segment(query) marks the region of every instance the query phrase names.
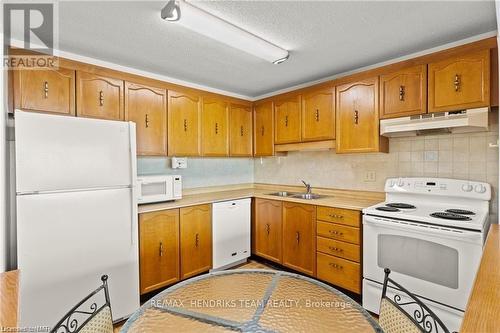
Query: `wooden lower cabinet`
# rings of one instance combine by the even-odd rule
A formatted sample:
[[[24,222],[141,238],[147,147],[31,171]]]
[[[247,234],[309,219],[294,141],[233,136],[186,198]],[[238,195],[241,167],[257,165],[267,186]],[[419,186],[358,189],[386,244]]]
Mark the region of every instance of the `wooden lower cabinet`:
[[[282,263],[282,201],[261,199],[257,198],[254,203],[254,254],[264,258],[278,263]]]
[[[355,262],[332,256],[321,253],[317,253],[317,278],[328,282],[354,292],[359,294],[361,291],[361,273],[360,264]]]
[[[326,207],[318,207],[317,210],[317,262],[317,278],[359,294],[361,293],[361,282],[362,278],[361,253],[361,211]]]
[[[303,273],[314,276],[316,263],[316,232],[315,228],[316,220],[316,207],[312,205],[284,202],[283,205],[283,265]]]
[[[202,205],[180,208],[180,245],[181,279],[185,279],[198,274],[208,271],[212,265],[212,238],[211,215],[211,205]]]
[[[139,221],[140,270],[140,293],[143,294],[173,283],[178,282],[180,277],[179,270],[179,210],[175,209],[139,214]]]

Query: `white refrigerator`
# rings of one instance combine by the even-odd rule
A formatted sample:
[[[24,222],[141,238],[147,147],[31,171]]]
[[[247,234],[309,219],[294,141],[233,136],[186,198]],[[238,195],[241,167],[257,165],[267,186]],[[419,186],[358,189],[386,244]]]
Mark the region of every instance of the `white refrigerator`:
[[[20,272],[20,326],[53,326],[68,310],[101,284],[100,276],[107,273],[113,317],[115,321],[128,316],[139,307],[139,290],[137,205],[135,192],[136,162],[135,123],[30,113],[16,110],[15,114],[17,261]]]

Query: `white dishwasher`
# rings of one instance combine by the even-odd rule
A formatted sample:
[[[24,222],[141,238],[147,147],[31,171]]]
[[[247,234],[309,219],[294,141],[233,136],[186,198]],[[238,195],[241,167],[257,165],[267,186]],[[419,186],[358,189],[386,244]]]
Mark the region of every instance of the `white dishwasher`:
[[[251,240],[250,236],[251,224],[251,199],[244,199],[221,202],[214,203],[212,207],[212,221],[213,243],[213,270],[218,270],[222,268],[227,268],[231,266],[245,261],[251,255]]]

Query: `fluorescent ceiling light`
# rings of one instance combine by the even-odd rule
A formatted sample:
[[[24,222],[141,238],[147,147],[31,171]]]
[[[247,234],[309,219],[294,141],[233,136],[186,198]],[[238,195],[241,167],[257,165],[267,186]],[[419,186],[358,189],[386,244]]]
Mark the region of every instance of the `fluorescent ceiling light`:
[[[178,1],[174,0],[170,0],[161,12],[161,17],[168,21],[174,22],[202,35],[213,39],[278,65],[288,59],[289,55],[288,51],[280,48],[271,43],[260,38],[236,26],[202,10],[182,0]]]

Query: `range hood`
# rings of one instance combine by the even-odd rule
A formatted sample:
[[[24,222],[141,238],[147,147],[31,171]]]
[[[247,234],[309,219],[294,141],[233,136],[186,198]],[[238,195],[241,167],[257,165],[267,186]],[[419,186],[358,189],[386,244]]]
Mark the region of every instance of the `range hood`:
[[[380,132],[382,136],[391,137],[400,137],[422,135],[429,134],[452,133],[458,133],[479,132],[488,130],[489,107],[471,109],[449,112],[443,112],[405,117],[390,119],[384,119],[380,121]]]

